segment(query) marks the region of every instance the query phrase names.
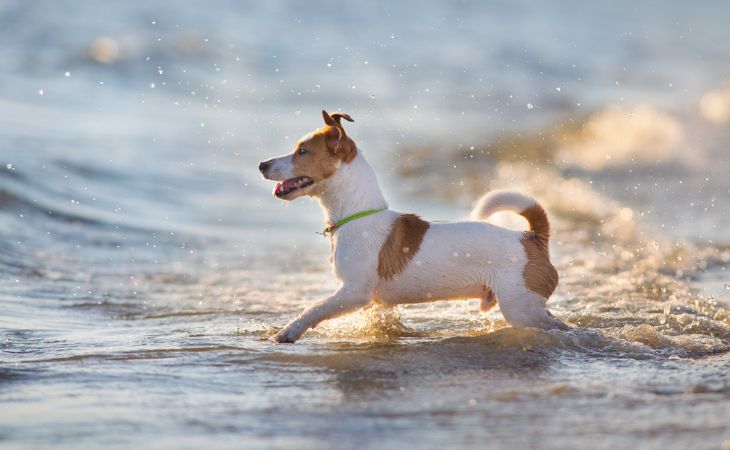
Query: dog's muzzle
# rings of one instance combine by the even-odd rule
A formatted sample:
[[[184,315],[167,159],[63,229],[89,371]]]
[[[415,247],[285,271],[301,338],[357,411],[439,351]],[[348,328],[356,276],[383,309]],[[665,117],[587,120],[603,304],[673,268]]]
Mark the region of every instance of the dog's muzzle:
[[[261,162],[259,165],[259,169],[261,173],[265,175],[267,170],[269,169],[273,162],[272,160],[268,160],[268,161]]]

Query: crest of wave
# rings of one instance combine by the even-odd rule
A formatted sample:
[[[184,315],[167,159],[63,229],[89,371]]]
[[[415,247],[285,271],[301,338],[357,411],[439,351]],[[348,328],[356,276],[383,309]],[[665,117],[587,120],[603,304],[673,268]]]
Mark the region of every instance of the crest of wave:
[[[722,125],[730,123],[730,86],[724,88],[708,91],[700,98],[700,112],[704,119],[715,124]]]
[[[629,109],[612,106],[604,109],[592,115],[573,133],[564,133],[562,142],[557,143],[556,159],[563,164],[581,167],[590,170],[596,170],[630,164],[644,165],[676,161],[696,166],[700,162],[697,152],[686,152],[685,147],[685,131],[683,125],[671,115],[646,104],[641,104]]]

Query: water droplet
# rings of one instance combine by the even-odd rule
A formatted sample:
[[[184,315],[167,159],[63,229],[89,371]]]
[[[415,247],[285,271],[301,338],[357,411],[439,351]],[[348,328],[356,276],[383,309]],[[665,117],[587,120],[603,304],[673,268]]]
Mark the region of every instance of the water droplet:
[[[527,109],[531,110],[532,108],[533,110],[534,106],[532,103],[527,103],[526,105]]]
[[[659,243],[657,241],[653,241],[652,244],[654,248],[658,250],[659,248]]]
[[[38,95],[43,96],[44,94],[44,90],[42,89],[40,89],[36,92],[38,92]]]
[[[64,74],[65,77],[67,78],[71,77],[71,73],[68,71],[67,70]]]
[[[727,282],[724,286],[725,290],[730,291],[730,284],[728,283]]]

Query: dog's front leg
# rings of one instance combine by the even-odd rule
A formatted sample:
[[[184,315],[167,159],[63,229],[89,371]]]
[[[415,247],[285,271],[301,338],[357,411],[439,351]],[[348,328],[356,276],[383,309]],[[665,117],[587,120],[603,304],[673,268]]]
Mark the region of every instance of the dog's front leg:
[[[325,300],[318,302],[308,308],[297,318],[292,321],[283,329],[273,337],[273,341],[281,343],[292,343],[299,339],[306,330],[317,326],[320,322],[340,316],[354,311],[369,304],[372,299],[372,292],[368,289],[343,286]]]

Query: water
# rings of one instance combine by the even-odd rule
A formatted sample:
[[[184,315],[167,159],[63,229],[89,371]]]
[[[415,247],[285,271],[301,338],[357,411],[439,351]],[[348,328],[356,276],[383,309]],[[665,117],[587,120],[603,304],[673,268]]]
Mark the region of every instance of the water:
[[[0,112],[0,444],[5,448],[402,448],[721,448],[730,446],[730,292],[728,285],[730,197],[726,90],[730,73],[728,7],[720,2],[556,2],[364,3],[210,2],[193,6],[164,1],[118,2],[7,2],[0,6]],[[498,312],[480,315],[476,301],[414,305],[393,310],[373,309],[323,324],[295,345],[274,345],[267,339],[305,306],[336,288],[327,260],[328,242],[313,233],[323,227],[319,206],[305,199],[288,205],[275,200],[255,169],[259,160],[288,151],[300,135],[320,125],[320,108],[348,111],[357,121],[348,128],[373,164],[394,209],[419,212],[429,219],[457,220],[467,215],[470,203],[488,187],[522,188],[543,200],[554,221],[553,257],[562,279],[550,309],[577,328],[566,333],[509,329]],[[494,218],[506,226],[524,226],[512,216]]]

